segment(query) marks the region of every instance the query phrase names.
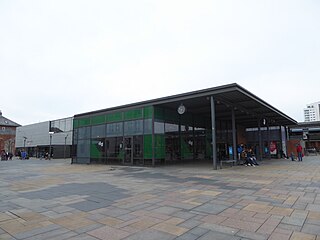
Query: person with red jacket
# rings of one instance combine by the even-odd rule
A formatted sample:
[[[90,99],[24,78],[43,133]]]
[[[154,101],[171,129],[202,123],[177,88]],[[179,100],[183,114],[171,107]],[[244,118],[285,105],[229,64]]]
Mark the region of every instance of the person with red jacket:
[[[299,144],[298,143],[296,150],[297,151],[298,161],[302,161],[302,146]]]

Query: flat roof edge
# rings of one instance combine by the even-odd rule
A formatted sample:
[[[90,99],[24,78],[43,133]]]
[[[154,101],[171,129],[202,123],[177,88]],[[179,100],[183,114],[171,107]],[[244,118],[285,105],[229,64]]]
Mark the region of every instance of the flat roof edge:
[[[195,95],[199,95],[212,92],[215,91],[217,94],[217,92],[229,89],[230,90],[235,90],[239,85],[235,83],[234,83],[229,84],[205,89],[192,91],[190,92],[177,94],[169,96],[157,98],[155,99],[142,101],[140,102],[132,103],[104,109],[87,112],[74,115],[75,118],[90,115],[92,115],[104,112],[111,111],[109,112],[115,111],[121,109],[126,109],[138,107],[143,107],[149,105],[155,105],[159,104],[164,101],[168,101],[181,98],[186,98]]]

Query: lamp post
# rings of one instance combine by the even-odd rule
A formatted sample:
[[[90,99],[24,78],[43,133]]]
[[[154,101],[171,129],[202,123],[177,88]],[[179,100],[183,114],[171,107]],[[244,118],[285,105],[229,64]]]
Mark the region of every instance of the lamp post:
[[[26,152],[27,154],[26,147],[26,141],[27,137],[23,136],[24,140],[24,147],[22,152],[21,153],[21,159],[24,160],[27,156]]]
[[[25,149],[26,141],[27,137],[23,136],[24,140],[24,151]]]
[[[64,160],[66,157],[66,142],[68,135],[68,134],[63,138],[65,138],[64,147]]]
[[[52,141],[52,137],[54,133],[55,132],[49,132],[50,139],[49,146],[49,160],[51,160],[52,151],[51,148]]]

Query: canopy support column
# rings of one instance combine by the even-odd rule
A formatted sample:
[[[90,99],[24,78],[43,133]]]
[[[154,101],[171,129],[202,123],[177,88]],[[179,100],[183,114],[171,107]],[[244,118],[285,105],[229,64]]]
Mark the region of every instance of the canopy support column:
[[[210,97],[211,109],[211,118],[212,136],[212,151],[213,169],[216,170],[217,170],[217,159],[216,142],[216,127],[215,129],[216,122],[215,105],[215,101],[213,97],[213,96]]]

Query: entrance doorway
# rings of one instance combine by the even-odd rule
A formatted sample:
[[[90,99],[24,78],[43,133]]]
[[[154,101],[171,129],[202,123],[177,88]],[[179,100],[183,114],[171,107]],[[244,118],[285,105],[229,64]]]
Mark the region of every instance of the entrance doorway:
[[[132,150],[133,142],[133,138],[131,137],[125,137],[124,140],[124,164],[132,165],[133,163],[133,148]]]

